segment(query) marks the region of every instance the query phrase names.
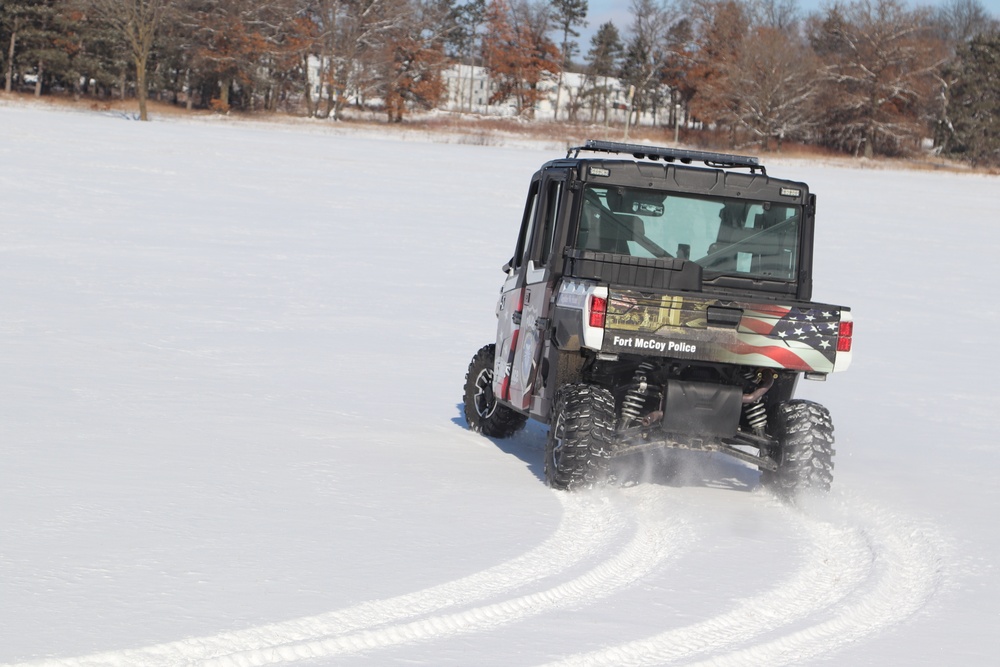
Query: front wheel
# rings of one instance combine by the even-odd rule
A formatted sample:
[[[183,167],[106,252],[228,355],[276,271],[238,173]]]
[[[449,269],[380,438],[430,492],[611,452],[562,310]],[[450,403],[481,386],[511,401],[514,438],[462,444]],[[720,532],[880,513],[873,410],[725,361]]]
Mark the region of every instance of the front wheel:
[[[615,399],[609,390],[593,385],[579,383],[565,386],[558,391],[552,415],[552,421],[546,445],[544,470],[547,483],[553,488],[572,490],[597,486],[610,481],[609,464],[615,424]]]
[[[828,491],[833,481],[834,429],[829,411],[820,404],[804,400],[793,400],[776,406],[772,422],[773,426],[772,434],[778,445],[778,471],[761,471],[761,483],[781,495],[790,496],[801,490]]]
[[[469,366],[465,381],[464,399],[464,414],[470,429],[490,437],[505,438],[511,436],[523,427],[526,421],[526,417],[510,408],[499,403],[493,391],[495,344],[489,344],[480,349],[474,356]]]

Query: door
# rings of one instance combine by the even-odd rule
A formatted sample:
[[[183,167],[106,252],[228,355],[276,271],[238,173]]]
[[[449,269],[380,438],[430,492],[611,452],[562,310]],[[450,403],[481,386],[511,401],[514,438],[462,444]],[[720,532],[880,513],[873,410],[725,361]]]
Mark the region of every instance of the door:
[[[540,188],[540,175],[536,175],[530,186],[515,252],[507,266],[507,277],[502,288],[497,307],[498,324],[496,354],[494,364],[494,394],[504,401],[510,401],[513,372],[514,356],[518,345],[523,311],[525,278],[525,269],[531,237],[533,233]]]
[[[554,238],[562,205],[565,179],[565,172],[545,172],[540,179],[533,182],[529,195],[517,248],[501,297],[498,313],[498,349],[494,389],[501,398],[520,410],[529,410],[535,391],[541,352],[545,342],[552,286],[549,266]]]

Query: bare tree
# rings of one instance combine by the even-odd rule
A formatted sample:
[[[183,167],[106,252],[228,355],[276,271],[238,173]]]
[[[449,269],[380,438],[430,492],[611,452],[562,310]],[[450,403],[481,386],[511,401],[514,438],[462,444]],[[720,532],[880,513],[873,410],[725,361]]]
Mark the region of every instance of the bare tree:
[[[141,120],[148,120],[147,102],[148,96],[147,69],[156,36],[167,9],[168,0],[89,0],[97,16],[111,25],[118,33],[128,47],[135,68],[137,95]]]
[[[409,4],[404,0],[314,0],[312,16],[318,27],[320,74],[322,85],[321,95],[325,95],[325,109],[320,114],[340,119],[352,95],[359,99],[378,86],[377,68],[384,63],[385,51],[384,47],[391,34],[402,29],[410,12]]]
[[[534,116],[535,106],[543,96],[539,85],[545,76],[558,72],[558,50],[546,34],[550,27],[549,6],[538,1],[521,0],[511,7],[505,0],[490,0],[487,10],[487,31],[483,39],[484,58],[492,79],[494,90],[490,98],[490,104],[510,100],[514,104],[518,115],[530,118]]]
[[[746,0],[750,16],[754,25],[765,28],[770,28],[790,34],[794,33],[801,19],[799,8],[796,0]]]
[[[808,47],[787,32],[773,28],[758,28],[744,40],[743,47],[737,59],[726,71],[726,83],[739,99],[736,115],[741,124],[768,149],[770,139],[776,140],[778,150],[785,138],[804,138],[815,124],[815,104],[820,84],[817,75],[820,66],[817,58]]]
[[[453,29],[447,18],[451,8],[443,4],[426,0],[410,0],[411,11],[407,13],[402,25],[389,34],[383,45],[384,54],[379,69],[378,91],[385,103],[386,113],[390,122],[401,122],[407,109],[414,107],[429,109],[434,108],[444,95],[445,86],[441,73],[447,61],[445,50],[446,35]]]
[[[991,16],[979,0],[952,0],[936,10],[932,17],[932,21],[938,29],[941,37],[947,41],[956,45],[965,43],[977,36],[997,29],[997,19]]]
[[[774,139],[779,149],[786,138],[804,139],[814,122],[814,102],[819,92],[818,73],[820,63],[800,35],[795,0],[756,0],[747,4],[731,0],[704,0],[695,5],[692,14],[696,29],[696,52],[691,84],[695,90],[692,106],[699,118],[730,130],[730,143],[735,146],[747,134],[766,149]]]
[[[907,11],[898,0],[858,0],[851,5],[832,5],[812,32],[813,45],[825,60],[824,75],[829,86],[825,94],[824,141],[835,147],[868,157],[876,154],[903,154],[912,150],[921,134],[922,105],[934,97],[937,70],[946,61],[946,55],[929,34],[926,11]]]
[[[751,21],[747,6],[736,0],[699,0],[692,7],[696,47],[691,75],[691,84],[695,90],[691,103],[692,112],[701,120],[721,128],[728,128],[730,145],[736,146],[738,129],[741,125],[739,112],[742,104],[742,92],[734,86],[731,76],[739,61],[745,39],[749,32]]]
[[[670,39],[671,30],[681,17],[681,11],[672,0],[632,0],[630,9],[633,19],[622,62],[621,77],[624,84],[635,87],[634,106],[636,112],[651,110],[655,116],[659,101],[660,78],[667,63],[677,52]]]

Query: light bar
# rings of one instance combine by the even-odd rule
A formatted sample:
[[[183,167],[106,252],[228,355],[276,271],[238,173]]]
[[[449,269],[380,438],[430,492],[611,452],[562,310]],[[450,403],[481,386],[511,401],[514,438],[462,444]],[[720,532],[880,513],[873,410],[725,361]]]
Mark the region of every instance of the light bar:
[[[689,164],[693,162],[701,162],[711,167],[720,168],[748,168],[752,171],[767,173],[757,157],[663,147],[595,140],[587,140],[583,146],[568,149],[567,157],[578,157],[581,151],[631,154],[635,159],[662,160],[669,162],[679,162],[683,164]]]

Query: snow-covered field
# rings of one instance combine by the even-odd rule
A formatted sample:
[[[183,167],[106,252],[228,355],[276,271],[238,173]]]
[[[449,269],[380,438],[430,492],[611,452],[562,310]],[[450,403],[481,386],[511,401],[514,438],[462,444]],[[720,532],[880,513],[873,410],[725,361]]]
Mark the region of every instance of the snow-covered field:
[[[723,457],[674,451],[647,484],[575,496],[552,491],[540,480],[544,427],[533,425],[510,441],[492,441],[466,431],[458,402],[468,359],[495,334],[494,302],[512,246],[528,177],[554,150],[471,146],[352,135],[344,130],[226,122],[130,122],[116,116],[0,106],[0,663],[66,665],[493,665],[994,665],[1000,612],[1000,453],[996,442],[1000,179],[927,172],[900,172],[771,160],[770,173],[806,180],[820,197],[815,297],[853,306],[857,326],[853,369],[799,390],[832,408],[839,436],[835,492],[788,508],[757,488],[757,472]]]

